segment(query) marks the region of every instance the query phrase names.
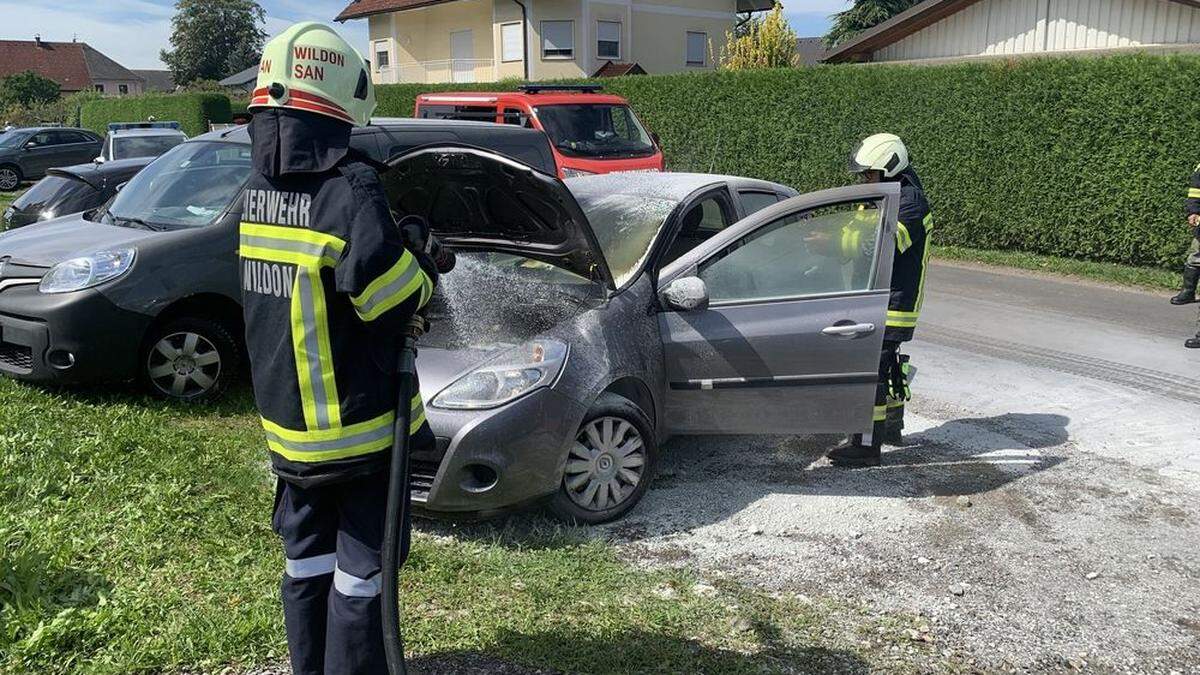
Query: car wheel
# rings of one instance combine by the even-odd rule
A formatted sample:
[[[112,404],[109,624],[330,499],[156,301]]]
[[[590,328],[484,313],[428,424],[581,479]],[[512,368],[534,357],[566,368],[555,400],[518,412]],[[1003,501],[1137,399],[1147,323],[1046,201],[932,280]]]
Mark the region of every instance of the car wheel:
[[[235,378],[240,364],[241,352],[232,332],[221,322],[205,318],[184,318],[170,321],[153,329],[147,337],[140,361],[142,383],[151,393],[164,398],[192,402],[215,398]]]
[[[644,495],[654,475],[658,451],[652,424],[644,411],[631,401],[615,394],[607,393],[601,395],[586,416],[570,449],[559,491],[552,499],[550,507],[554,514],[565,521],[598,524],[617,519],[629,511]]]
[[[0,166],[0,191],[13,191],[19,188],[20,184],[22,183],[23,177],[18,167],[10,165]]]

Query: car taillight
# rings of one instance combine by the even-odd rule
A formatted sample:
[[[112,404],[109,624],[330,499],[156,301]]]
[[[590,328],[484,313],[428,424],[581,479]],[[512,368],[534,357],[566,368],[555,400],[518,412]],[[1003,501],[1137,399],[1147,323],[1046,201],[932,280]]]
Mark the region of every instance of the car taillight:
[[[568,167],[564,167],[561,169],[562,179],[572,178],[593,175],[596,173],[592,172]]]

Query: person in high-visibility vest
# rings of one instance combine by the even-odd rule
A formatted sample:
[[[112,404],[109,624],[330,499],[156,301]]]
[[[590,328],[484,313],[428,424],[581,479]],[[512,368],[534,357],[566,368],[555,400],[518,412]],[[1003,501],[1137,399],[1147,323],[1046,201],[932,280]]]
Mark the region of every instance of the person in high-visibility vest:
[[[1191,176],[1186,203],[1187,224],[1192,230],[1192,241],[1183,268],[1183,283],[1180,292],[1169,301],[1174,305],[1184,305],[1196,302],[1197,285],[1200,284],[1200,165],[1198,165]]]
[[[240,230],[240,251],[246,339],[255,395],[277,484],[272,528],[282,539],[285,554],[282,597],[292,671],[297,675],[386,673],[381,616],[381,553],[396,405],[400,384],[397,361],[403,334],[417,310],[431,298],[437,276],[435,265],[415,242],[406,243],[390,211],[379,176],[369,157],[350,149],[351,128],[368,124],[376,102],[366,60],[329,26],[301,22],[266,44],[251,102],[252,172],[244,191]],[[415,450],[432,449],[435,442],[418,393],[413,399],[410,432]]]
[[[866,182],[895,181],[902,186],[891,285],[891,291],[873,413],[873,429],[871,435],[855,434],[826,454],[833,465],[854,467],[879,465],[881,461],[882,443],[898,444],[902,442],[905,403],[909,398],[909,357],[900,353],[900,344],[912,339],[924,298],[924,288],[933,224],[930,207],[919,178],[911,165],[908,150],[900,138],[892,134],[876,134],[862,141],[851,154],[850,170]]]

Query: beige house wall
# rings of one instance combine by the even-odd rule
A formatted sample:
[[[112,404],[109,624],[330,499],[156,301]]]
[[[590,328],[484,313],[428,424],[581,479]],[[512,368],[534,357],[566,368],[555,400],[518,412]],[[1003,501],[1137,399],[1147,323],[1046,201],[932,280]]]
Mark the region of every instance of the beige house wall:
[[[138,80],[93,80],[93,89],[98,85],[104,85],[104,96],[138,95],[143,93],[143,82]],[[120,93],[120,85],[128,85],[128,90],[127,94]]]
[[[665,73],[714,68],[735,21],[734,0],[522,0],[528,16],[524,26],[531,81],[588,77],[609,59],[597,56],[598,21],[611,21],[621,23],[620,62],[637,62],[650,73]],[[522,21],[521,8],[512,0],[458,0],[425,8],[369,17],[370,51],[379,39],[388,41],[393,66],[406,75],[416,70],[416,64],[450,60],[450,32],[469,29],[473,31],[474,59],[491,59],[492,65],[476,69],[476,81],[525,77],[525,61],[502,62],[501,25]],[[570,58],[543,57],[542,21],[572,21],[574,37],[574,56]],[[686,66],[686,35],[690,31],[706,33],[710,49],[703,68]]]

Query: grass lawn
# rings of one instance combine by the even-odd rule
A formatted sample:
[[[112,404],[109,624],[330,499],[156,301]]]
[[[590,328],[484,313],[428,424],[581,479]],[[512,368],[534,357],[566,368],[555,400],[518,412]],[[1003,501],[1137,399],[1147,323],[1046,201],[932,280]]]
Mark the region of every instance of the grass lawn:
[[[276,592],[283,556],[268,524],[273,489],[249,395],[243,390],[210,408],[175,406],[125,392],[43,390],[0,378],[0,668],[3,673],[218,671],[229,665],[237,671],[284,660],[286,651]],[[771,596],[719,579],[709,587],[685,572],[636,570],[619,560],[610,545],[529,514],[501,523],[455,528],[423,526],[403,579],[408,649],[427,663],[481,658],[576,672],[736,672],[906,670],[896,658],[935,657],[923,643],[909,641],[912,618],[876,614],[831,600]]]

